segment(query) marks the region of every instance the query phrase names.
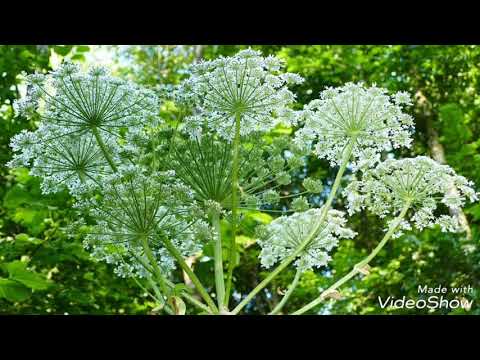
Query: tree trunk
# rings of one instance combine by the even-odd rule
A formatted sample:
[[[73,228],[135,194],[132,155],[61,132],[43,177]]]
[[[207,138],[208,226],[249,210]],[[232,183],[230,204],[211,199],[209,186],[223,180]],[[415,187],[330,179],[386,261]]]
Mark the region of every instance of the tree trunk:
[[[434,160],[442,164],[446,164],[445,150],[439,139],[438,131],[434,128],[432,106],[428,100],[421,91],[418,91],[416,95],[417,103],[422,112],[423,117],[424,116],[426,128],[428,145],[431,156]],[[466,234],[466,240],[471,240],[472,236],[471,229],[464,213],[461,208],[456,209],[450,209],[450,214],[457,218],[462,228]],[[452,186],[449,191],[450,194],[459,196],[456,188]]]
[[[202,45],[196,45],[194,46],[195,58],[195,62],[199,62],[203,57],[204,47],[206,46]]]

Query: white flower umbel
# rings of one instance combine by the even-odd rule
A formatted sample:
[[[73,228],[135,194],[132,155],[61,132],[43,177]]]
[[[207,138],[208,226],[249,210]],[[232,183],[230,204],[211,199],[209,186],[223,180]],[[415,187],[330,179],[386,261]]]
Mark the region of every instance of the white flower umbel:
[[[303,79],[295,74],[281,72],[283,65],[280,59],[272,56],[262,57],[260,52],[248,49],[240,52],[232,57],[220,57],[211,61],[201,62],[192,66],[191,71],[191,77],[183,83],[180,93],[183,100],[188,100],[198,106],[199,113],[186,119],[185,130],[193,136],[201,134],[204,128],[218,134],[229,141],[234,139],[237,126],[241,136],[256,132],[265,132],[270,130],[280,123],[290,124],[295,119],[294,112],[288,107],[295,101],[295,96],[286,86],[301,83]]]
[[[88,212],[95,220],[96,224],[86,238],[85,245],[93,249],[93,253],[97,258],[116,264],[118,270],[123,276],[132,275],[145,276],[145,268],[137,258],[144,258],[144,262],[157,263],[164,274],[168,274],[174,267],[174,260],[165,245],[167,241],[174,246],[181,255],[190,256],[200,251],[203,243],[201,235],[205,234],[206,223],[197,217],[198,211],[193,204],[193,194],[190,189],[176,180],[173,173],[162,173],[146,174],[137,166],[119,167],[119,173],[114,174],[104,183],[102,199],[87,200],[79,206]]]
[[[67,136],[45,140],[41,137],[44,132],[40,129],[35,132],[23,131],[12,138],[11,145],[14,151],[19,151],[6,166],[13,167],[26,166],[30,167],[30,174],[42,178],[41,190],[45,194],[57,192],[67,188],[72,195],[79,195],[90,189],[101,187],[101,178],[111,173],[110,167],[96,141],[93,135],[87,135],[80,137]],[[107,137],[104,142],[112,156],[116,158],[114,145],[112,145],[111,137]]]
[[[314,143],[316,156],[328,160],[332,166],[339,165],[344,151],[348,144],[352,141],[353,170],[360,168],[372,166],[379,161],[381,152],[404,146],[409,147],[412,140],[410,136],[413,129],[413,120],[411,116],[403,112],[403,106],[411,104],[408,94],[403,92],[391,96],[387,94],[387,90],[375,86],[366,87],[362,84],[349,83],[339,88],[328,88],[321,93],[319,98],[310,102],[298,116],[306,125],[296,133],[295,141],[298,145],[310,147]]]
[[[26,79],[31,89],[30,93],[16,104],[17,112],[24,113],[26,108],[36,108],[39,112],[43,122],[57,127],[65,134],[80,134],[91,131],[94,127],[104,134],[117,134],[120,127],[137,126],[158,113],[158,100],[154,92],[141,88],[130,82],[124,81],[110,76],[106,68],[98,67],[93,67],[87,72],[81,72],[78,65],[66,62],[56,70],[46,75],[38,74],[28,75]]]
[[[145,126],[157,120],[158,108],[158,99],[154,92],[137,86],[133,83],[121,80],[110,76],[105,68],[99,67],[93,67],[87,72],[81,72],[77,65],[68,62],[46,75],[40,74],[27,75],[26,80],[30,90],[27,96],[16,102],[15,107],[18,114],[29,116],[34,112],[39,113],[43,132],[42,137],[45,141],[50,138],[58,138],[64,136],[72,136],[94,135],[96,140],[112,169],[116,171],[116,165],[105,147],[104,138],[119,137],[122,129],[128,133],[137,133]]]
[[[210,135],[205,135],[199,139],[177,138],[172,144],[170,156],[166,157],[164,167],[173,169],[180,180],[194,190],[196,200],[200,203],[212,201],[219,205],[221,210],[232,210],[231,192],[232,184],[232,144],[222,139],[216,139]],[[289,144],[282,141],[278,137],[270,144],[260,137],[256,139],[250,137],[248,143],[240,148],[239,155],[239,173],[238,181],[241,191],[236,204],[239,208],[252,210],[259,209],[266,212],[269,207],[277,205],[284,196],[280,196],[279,192],[282,187],[291,183],[291,174],[303,164],[299,156],[290,152],[290,156],[298,158],[299,162],[289,161],[285,159]],[[307,179],[304,186],[306,190],[302,194],[319,192],[320,182],[311,179]],[[294,197],[289,194],[288,198]]]
[[[409,158],[398,160],[390,159],[378,164],[376,168],[366,171],[363,175],[361,180],[354,180],[346,188],[344,193],[348,202],[348,210],[350,214],[357,212],[365,208],[382,218],[389,216],[397,216],[406,205],[410,209],[399,226],[400,230],[410,230],[413,226],[420,230],[439,224],[443,232],[459,230],[458,219],[445,213],[448,208],[455,210],[464,205],[467,198],[472,202],[478,200],[477,194],[473,188],[473,183],[462,176],[457,175],[452,168],[446,165],[442,165],[427,157],[421,156],[415,158]],[[451,190],[453,187],[457,190],[454,195]],[[402,232],[397,232],[394,236],[399,236]]]
[[[310,236],[322,211],[321,209],[311,209],[304,212],[298,213],[288,216],[282,216],[274,220],[263,229],[261,238],[258,242],[262,249],[260,255],[261,263],[264,267],[268,268],[292,254],[299,246],[306,237]],[[344,217],[344,213],[336,210],[328,210],[327,219],[317,232],[315,237],[312,240],[302,251],[297,258],[295,264],[299,270],[304,271],[315,267],[319,268],[326,265],[330,259],[329,252],[338,245],[338,240],[344,238],[352,238],[357,234],[345,226],[346,220]]]
[[[320,294],[317,298],[291,314],[300,315],[316,306],[340,287],[358,274],[368,274],[369,264],[383,248],[390,238],[395,238],[402,235],[402,230],[410,231],[414,227],[421,230],[426,227],[432,227],[438,224],[444,232],[455,231],[459,228],[457,219],[449,215],[442,214],[447,208],[454,209],[464,204],[467,197],[472,202],[478,200],[478,194],[472,189],[473,183],[458,175],[448,166],[442,165],[427,157],[420,157],[398,160],[390,159],[365,172],[361,181],[355,180],[346,188],[344,194],[347,198],[350,214],[365,208],[382,217],[391,216],[384,237],[368,256],[354,266],[353,269]],[[439,203],[443,203],[443,210]],[[457,193],[452,192],[452,187]]]

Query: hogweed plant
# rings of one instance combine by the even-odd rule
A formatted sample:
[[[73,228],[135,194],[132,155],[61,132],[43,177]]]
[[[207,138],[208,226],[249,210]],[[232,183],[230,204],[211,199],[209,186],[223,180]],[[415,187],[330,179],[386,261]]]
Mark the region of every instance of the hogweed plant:
[[[21,132],[10,141],[15,154],[8,166],[29,166],[31,174],[42,179],[41,189],[44,194],[66,190],[73,196],[79,217],[70,230],[83,238],[86,247],[96,259],[112,264],[118,277],[131,277],[158,304],[157,310],[170,314],[185,314],[187,302],[202,314],[237,314],[284,269],[293,266],[297,272],[283,297],[269,314],[279,314],[292,296],[303,273],[327,266],[341,240],[355,238],[356,232],[349,227],[347,215],[368,210],[386,221],[385,235],[371,253],[316,298],[291,314],[303,314],[328,298],[338,298],[340,287],[359,274],[368,274],[369,264],[390,239],[394,239],[404,232],[438,226],[444,231],[459,231],[458,219],[452,215],[468,201],[478,201],[473,184],[450,168],[423,156],[406,159],[392,159],[392,150],[411,145],[414,126],[413,118],[404,111],[412,103],[407,92],[390,95],[386,89],[350,83],[338,88],[328,88],[300,110],[290,86],[302,83],[301,76],[283,72],[284,65],[280,59],[247,49],[234,56],[196,63],[189,68],[190,77],[178,86],[161,85],[170,91],[155,92],[113,77],[104,68],[94,67],[84,73],[76,64],[66,63],[48,74],[31,74],[26,77],[30,92],[14,104],[18,115],[37,118],[37,130]],[[230,300],[237,258],[236,236],[242,225],[242,216],[252,210],[272,213],[276,218],[268,224],[257,225],[255,235],[260,251],[260,265],[272,271],[232,308]],[[308,200],[310,196],[324,192],[322,181],[305,175],[306,156],[323,158],[338,170],[325,201],[320,204]],[[213,245],[215,288],[209,289],[202,283],[187,258],[204,253],[207,245]],[[182,110],[182,118],[174,123],[159,118],[160,102],[173,100]],[[347,212],[331,208],[348,168],[353,178],[341,191],[347,202]],[[186,274],[195,289],[174,281],[173,271],[179,267]],[[302,173],[302,187],[295,190],[289,188],[293,177]],[[222,231],[222,223],[230,229],[230,237]]]

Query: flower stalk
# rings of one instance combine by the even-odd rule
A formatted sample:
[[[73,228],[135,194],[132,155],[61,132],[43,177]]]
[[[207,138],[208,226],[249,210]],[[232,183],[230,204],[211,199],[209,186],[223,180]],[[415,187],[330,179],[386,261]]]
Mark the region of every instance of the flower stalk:
[[[298,284],[302,274],[303,273],[301,269],[297,269],[295,276],[292,282],[289,286],[287,291],[281,300],[269,314],[270,315],[277,315],[289,299]]]
[[[225,306],[228,308],[229,299],[232,285],[233,271],[235,267],[236,255],[236,231],[238,216],[237,211],[238,203],[237,205],[238,185],[239,159],[240,135],[241,114],[237,111],[235,119],[235,133],[233,143],[232,177],[232,223],[231,221],[232,228],[231,232],[232,232],[230,244],[228,272],[227,276],[225,298]]]
[[[112,158],[109,153],[103,140],[97,128],[96,127],[92,127],[91,129],[100,148],[105,158],[110,166],[114,172],[117,172],[118,170]]]
[[[166,248],[179,264],[184,271],[185,271],[192,281],[200,295],[206,302],[213,313],[218,313],[218,309],[214,302],[198,278],[191,269],[185,261],[181,253],[177,249],[171,242],[168,238],[163,238],[163,242]]]
[[[369,263],[378,253],[385,245],[392,236],[405,216],[410,207],[410,203],[408,201],[402,209],[400,213],[395,219],[389,228],[389,229],[380,242],[365,259],[360,262],[354,266],[352,270],[340,279],[327,289],[321,293],[319,297],[308,304],[304,306],[298,310],[292,313],[292,315],[300,315],[306,312],[314,307],[324,300],[327,296],[362,271]]]
[[[341,182],[342,178],[352,154],[353,146],[355,142],[355,138],[351,138],[345,149],[340,167],[338,171],[333,185],[328,198],[323,208],[323,211],[318,220],[317,225],[308,236],[291,255],[287,257],[259,284],[232,310],[233,314],[238,314],[258,292],[262,290],[266,285],[291,263],[293,262],[315,236],[318,231],[324,222]]]
[[[154,271],[154,274],[158,282],[163,293],[166,295],[168,294],[168,290],[163,276],[156,260],[148,244],[148,240],[146,236],[142,236],[141,239],[141,243],[145,253]]]
[[[219,311],[222,311],[224,307],[225,290],[224,277],[223,267],[222,244],[220,223],[220,219],[218,211],[213,210],[211,216],[216,235],[215,241],[214,252],[214,266],[215,280],[217,300]]]

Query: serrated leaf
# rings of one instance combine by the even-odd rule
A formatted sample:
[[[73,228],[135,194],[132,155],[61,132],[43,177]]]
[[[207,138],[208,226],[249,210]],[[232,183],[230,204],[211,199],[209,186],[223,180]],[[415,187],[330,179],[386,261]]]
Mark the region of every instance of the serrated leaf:
[[[15,185],[6,193],[4,198],[3,203],[6,208],[11,208],[13,209],[18,207],[23,204],[28,203],[33,200],[30,194],[23,186],[19,185]]]

